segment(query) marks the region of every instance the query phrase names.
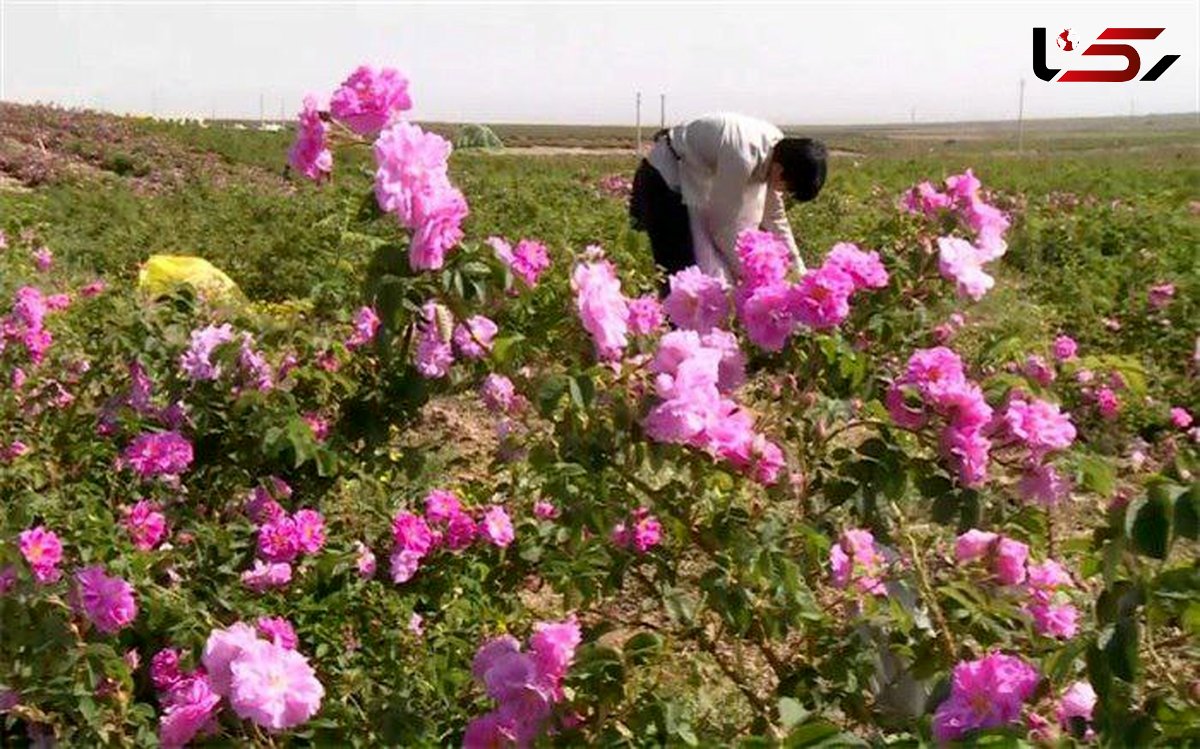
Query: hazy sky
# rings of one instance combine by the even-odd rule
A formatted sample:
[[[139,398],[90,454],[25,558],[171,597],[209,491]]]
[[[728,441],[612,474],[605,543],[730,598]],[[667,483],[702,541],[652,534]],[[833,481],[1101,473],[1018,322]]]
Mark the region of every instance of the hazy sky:
[[[325,96],[360,61],[397,66],[410,77],[415,119],[508,122],[634,123],[634,91],[643,91],[643,121],[658,123],[659,93],[666,93],[668,121],[716,110],[739,110],[786,124],[907,122],[914,108],[917,121],[1014,118],[1021,77],[1026,78],[1025,112],[1030,117],[1126,114],[1199,110],[1200,2],[970,2],[857,2],[769,4],[434,4],[303,2],[37,2],[0,0],[0,98],[24,102],[47,101],[125,112],[258,117],[262,95],[268,117],[277,117],[282,102],[290,118],[307,90]],[[1045,25],[1051,38],[1065,27],[1086,45],[1108,26],[1164,26],[1159,40],[1138,43],[1144,72],[1166,52],[1183,55],[1158,81],[1112,84],[1044,82],[1031,75],[1031,29]],[[1051,67],[1103,68],[1119,62],[1061,52],[1052,44],[1047,55]]]

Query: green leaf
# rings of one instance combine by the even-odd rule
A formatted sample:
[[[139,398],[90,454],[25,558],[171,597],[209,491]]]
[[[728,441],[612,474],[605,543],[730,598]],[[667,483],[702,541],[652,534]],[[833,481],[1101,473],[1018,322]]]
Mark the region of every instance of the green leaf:
[[[1174,521],[1173,526],[1176,537],[1197,540],[1200,529],[1200,481],[1192,484],[1189,490],[1182,493],[1176,498],[1174,508]]]
[[[1142,554],[1157,559],[1165,559],[1169,549],[1171,525],[1171,503],[1166,495],[1152,488],[1148,496],[1130,507],[1127,517],[1127,533],[1137,551]]]
[[[785,730],[791,730],[793,727],[802,722],[808,717],[809,711],[804,708],[799,701],[792,697],[781,697],[778,702],[778,707],[780,722]]]
[[[1079,461],[1079,466],[1081,484],[1089,490],[1105,497],[1112,496],[1116,483],[1115,470],[1110,461],[1100,456],[1089,455],[1082,457]]]
[[[662,637],[653,632],[641,632],[629,638],[623,645],[623,650],[627,661],[636,665],[641,665],[651,660],[661,652],[663,645]]]

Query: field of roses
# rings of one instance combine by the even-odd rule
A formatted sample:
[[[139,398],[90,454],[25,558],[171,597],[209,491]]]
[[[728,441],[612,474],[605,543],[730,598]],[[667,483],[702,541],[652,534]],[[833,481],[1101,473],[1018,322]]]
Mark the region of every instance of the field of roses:
[[[660,300],[644,237],[629,232],[623,210],[631,159],[543,159],[451,153],[450,141],[408,120],[410,84],[398,70],[361,67],[327,95],[309,97],[287,142],[269,135],[151,129],[159,153],[221,155],[219,181],[181,160],[162,181],[149,154],[139,184],[35,164],[33,191],[0,196],[0,745],[580,746],[1185,745],[1200,743],[1199,412],[1200,263],[1193,144],[1130,157],[1081,153],[963,160],[963,152],[835,163],[824,195],[791,214],[808,268],[801,274],[771,235],[748,230],[738,239],[739,279],[733,286],[686,269]],[[155,297],[138,286],[138,266],[161,252],[206,256],[240,283],[234,294],[185,285]],[[93,136],[89,119],[61,113],[28,119],[72,142]],[[105,164],[135,136],[97,137],[88,151]]]

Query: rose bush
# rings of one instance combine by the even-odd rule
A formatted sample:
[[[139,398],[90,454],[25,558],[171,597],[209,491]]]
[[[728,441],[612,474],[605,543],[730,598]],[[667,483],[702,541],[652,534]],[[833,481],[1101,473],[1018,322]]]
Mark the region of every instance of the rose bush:
[[[737,242],[743,277],[732,289],[690,270],[674,275],[660,307],[657,278],[623,267],[598,246],[549,248],[537,238],[469,237],[470,207],[448,170],[449,142],[402,118],[411,104],[403,74],[362,66],[333,95],[329,113],[307,98],[289,160],[299,175],[325,186],[338,178],[340,154],[370,151],[372,190],[326,224],[370,249],[361,296],[290,311],[200,296],[188,288],[147,300],[122,276],[96,283],[55,265],[33,232],[5,226],[0,329],[0,493],[0,735],[79,744],[297,743],[370,745],[693,744],[941,743],[974,739],[1125,745],[1197,741],[1196,627],[1200,622],[1195,557],[1200,495],[1186,384],[1152,382],[1161,349],[1145,360],[1067,327],[1045,341],[998,338],[989,330],[986,306],[1020,212],[969,171],[892,198],[873,228],[808,258],[811,272],[791,277],[785,249],[769,235],[748,231]],[[469,394],[498,438],[488,466],[447,475],[413,432],[429,400]],[[1180,295],[1158,278],[1125,325],[1159,325]],[[713,694],[725,706],[715,720],[698,714]]]

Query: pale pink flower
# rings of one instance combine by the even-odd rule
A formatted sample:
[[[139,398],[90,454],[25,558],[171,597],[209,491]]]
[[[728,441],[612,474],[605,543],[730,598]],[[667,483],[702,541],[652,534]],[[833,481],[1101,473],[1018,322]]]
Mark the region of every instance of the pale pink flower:
[[[852,277],[836,265],[827,265],[805,274],[798,284],[790,290],[790,308],[792,316],[800,323],[814,330],[826,330],[841,324],[850,314],[849,300],[856,287]]]
[[[511,544],[515,537],[512,522],[504,508],[498,505],[492,505],[484,513],[483,518],[479,524],[479,531],[487,540],[497,547],[504,548]]]
[[[230,665],[231,677],[229,699],[235,713],[266,729],[277,731],[297,726],[309,720],[319,709],[325,691],[305,657],[298,652],[270,642],[256,640],[244,647]]]
[[[244,571],[241,576],[242,583],[251,590],[257,593],[262,593],[270,589],[278,589],[286,587],[291,582],[293,570],[291,564],[286,562],[265,562],[261,559],[255,559],[252,569]]]
[[[985,295],[994,285],[994,279],[983,270],[983,263],[976,248],[965,240],[955,237],[947,236],[938,238],[939,254],[939,271],[948,280],[955,281],[958,295],[977,301]]]
[[[218,346],[230,342],[235,338],[231,324],[224,324],[220,326],[210,325],[204,328],[195,330],[191,333],[189,348],[180,357],[180,371],[194,381],[216,381],[221,375],[221,365],[212,363],[211,358]]]
[[[1078,681],[1071,684],[1062,694],[1056,710],[1056,717],[1061,726],[1068,731],[1073,729],[1072,723],[1074,719],[1079,719],[1088,725],[1087,732],[1091,733],[1090,724],[1093,718],[1093,713],[1097,700],[1097,696],[1089,681]]]
[[[376,572],[376,557],[372,550],[365,544],[360,541],[356,541],[356,547],[357,553],[355,562],[359,577],[363,579],[369,579],[373,578]]]
[[[862,593],[869,593],[875,595],[885,595],[886,589],[880,577],[883,571],[884,558],[877,552],[873,535],[865,529],[847,529],[831,549],[830,560],[834,587],[846,588],[853,578],[857,589]]]
[[[853,280],[856,290],[885,288],[889,281],[889,276],[879,257],[878,252],[873,251],[867,252],[860,249],[856,244],[842,242],[834,245],[824,261],[824,265],[835,267],[847,274]]]
[[[328,420],[318,412],[310,412],[302,415],[301,418],[307,425],[311,431],[314,440],[319,443],[325,442],[329,435],[330,429],[330,424]]]
[[[485,316],[477,315],[469,318],[455,327],[453,334],[453,342],[462,356],[471,359],[480,359],[486,357],[492,347],[494,338],[498,332],[498,327],[495,322]]]
[[[216,629],[211,632],[204,647],[202,662],[214,691],[223,696],[228,695],[231,676],[230,667],[233,661],[243,653],[245,649],[258,640],[255,629],[246,623],[237,622],[225,629]]]
[[[1034,501],[1048,507],[1052,507],[1068,496],[1073,488],[1069,479],[1063,478],[1053,466],[1041,465],[1027,469],[1022,475],[1018,482],[1018,489],[1025,500]]]
[[[1172,407],[1170,410],[1170,417],[1172,425],[1180,429],[1187,429],[1193,424],[1193,418],[1189,411],[1181,407]]]
[[[1034,603],[1028,606],[1028,610],[1034,621],[1034,627],[1038,634],[1059,639],[1068,639],[1074,637],[1078,630],[1078,610],[1070,604]]]
[[[737,237],[735,249],[740,265],[740,274],[739,281],[742,286],[750,289],[784,282],[792,265],[792,259],[789,247],[772,232],[749,229],[741,232]]]
[[[405,583],[413,577],[420,567],[423,554],[399,546],[394,549],[390,559],[390,569],[393,582],[397,584]]]
[[[691,266],[672,275],[669,280],[670,291],[663,304],[663,309],[673,324],[680,328],[694,330],[700,333],[706,333],[715,328],[721,328],[729,313],[728,285],[723,279],[705,274],[698,266]]]
[[[963,562],[981,558],[989,554],[992,547],[999,537],[996,533],[971,529],[957,537],[955,551],[956,561]]]
[[[531,656],[538,671],[538,679],[551,695],[553,699],[561,699],[562,693],[561,684],[575,655],[576,650],[583,640],[580,627],[575,616],[571,615],[568,619],[560,622],[540,622],[535,624],[529,643]]]
[[[1024,400],[1016,397],[1009,404],[1003,416],[1004,422],[1010,434],[1028,447],[1033,460],[1037,461],[1050,452],[1067,448],[1072,444],[1076,436],[1076,431],[1068,414],[1062,413],[1057,405],[1038,399]]]
[[[629,318],[629,330],[636,335],[650,335],[658,331],[664,324],[664,315],[662,307],[656,296],[646,295],[638,298],[628,300]]]
[[[413,612],[410,617],[408,625],[408,630],[420,638],[424,633],[424,620],[420,613]]]
[[[560,513],[559,508],[552,503],[542,500],[540,500],[535,503],[533,510],[536,517],[548,520],[556,519]]]
[[[183,679],[171,689],[170,699],[160,720],[159,729],[159,740],[164,749],[175,749],[185,746],[214,723],[214,717],[219,708],[220,695],[214,691],[208,679],[202,673],[189,678]]]
[[[1024,543],[1005,537],[1001,537],[995,549],[995,557],[993,563],[993,570],[1000,583],[1004,585],[1016,585],[1022,583],[1026,578],[1026,564],[1029,554],[1029,547]]]
[[[628,305],[622,293],[615,269],[607,259],[578,264],[572,272],[571,286],[574,293],[577,311],[584,328],[592,336],[598,357],[603,360],[615,360],[620,358],[627,343],[629,315]]]
[[[396,69],[386,67],[377,69],[367,65],[359,65],[334,93],[330,100],[330,113],[358,135],[371,136],[378,132],[403,111],[410,109],[412,105],[408,92],[408,79]]]
[[[756,345],[768,351],[780,351],[795,328],[796,322],[792,308],[793,292],[792,287],[785,283],[775,283],[754,287],[747,296],[739,293],[737,303],[737,313],[740,321],[745,328],[748,338]]]

